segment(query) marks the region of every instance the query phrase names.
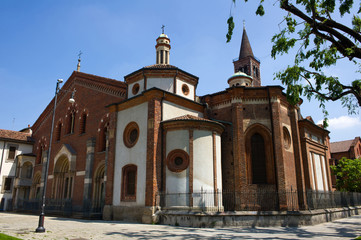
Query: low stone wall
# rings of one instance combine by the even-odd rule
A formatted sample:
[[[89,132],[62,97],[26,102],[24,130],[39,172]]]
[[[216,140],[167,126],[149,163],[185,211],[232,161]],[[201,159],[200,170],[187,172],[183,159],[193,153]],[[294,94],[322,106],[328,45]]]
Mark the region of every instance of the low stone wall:
[[[103,219],[106,220],[116,220],[134,222],[145,223],[149,224],[158,222],[158,216],[154,214],[155,212],[155,208],[153,207],[130,206],[117,206],[105,205],[103,211]]]
[[[228,227],[233,226],[256,227],[284,226],[295,227],[305,225],[313,225],[332,221],[338,219],[360,214],[359,213],[361,206],[357,207],[339,208],[293,212],[283,211],[269,211],[265,212],[247,211],[233,212],[211,213],[190,212],[174,211],[170,210],[164,211],[160,211],[156,212],[157,218],[153,218],[159,220],[159,224],[189,227]]]

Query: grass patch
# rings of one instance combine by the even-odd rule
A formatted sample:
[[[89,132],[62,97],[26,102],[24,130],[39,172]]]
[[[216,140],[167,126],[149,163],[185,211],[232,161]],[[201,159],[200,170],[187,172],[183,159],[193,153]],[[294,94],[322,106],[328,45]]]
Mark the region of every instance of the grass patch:
[[[20,240],[22,239],[18,238],[6,235],[2,233],[0,233],[0,239],[3,240]]]

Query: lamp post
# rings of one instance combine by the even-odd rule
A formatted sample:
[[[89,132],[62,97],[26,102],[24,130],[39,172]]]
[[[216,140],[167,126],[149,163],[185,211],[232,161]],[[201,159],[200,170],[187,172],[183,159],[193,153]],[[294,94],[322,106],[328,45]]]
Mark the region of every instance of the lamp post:
[[[46,191],[48,175],[49,161],[50,161],[52,142],[54,125],[55,115],[57,103],[57,96],[60,90],[60,85],[63,81],[63,79],[57,79],[57,81],[55,93],[54,104],[52,120],[50,136],[49,149],[48,149],[46,165],[44,177],[44,184],[43,188],[42,199],[41,212],[39,216],[39,221],[38,226],[35,231],[38,233],[42,233],[45,232],[44,224],[44,220],[45,212],[44,214],[45,209]],[[71,97],[69,100],[70,103],[74,103],[76,101],[74,100],[75,88],[72,93]]]

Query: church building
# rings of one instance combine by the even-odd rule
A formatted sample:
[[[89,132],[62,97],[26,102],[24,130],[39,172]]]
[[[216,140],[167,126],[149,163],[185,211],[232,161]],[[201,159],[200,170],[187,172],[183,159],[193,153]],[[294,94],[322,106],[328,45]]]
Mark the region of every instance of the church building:
[[[156,64],[141,68],[124,77],[127,85],[127,99],[108,105],[109,112],[117,119],[116,128],[114,168],[112,199],[106,201],[103,215],[104,219],[127,219],[145,222],[154,222],[152,218],[160,208],[164,210],[186,210],[196,211],[205,207],[215,208],[219,211],[238,210],[245,210],[251,201],[255,210],[290,210],[307,209],[306,190],[331,191],[329,163],[328,131],[301,116],[299,106],[292,106],[288,102],[281,86],[262,86],[260,62],[254,55],[244,28],[239,58],[233,62],[235,72],[226,80],[230,86],[225,90],[203,96],[195,95],[199,78],[170,64],[170,40],[164,32],[156,39]],[[207,196],[206,204],[203,196]]]
[[[289,104],[281,86],[263,86],[261,80],[261,63],[254,55],[245,29],[244,28],[239,56],[234,62],[234,71],[227,80],[229,88],[202,96],[197,96],[198,77],[170,64],[171,49],[170,38],[163,32],[156,40],[155,64],[141,68],[125,76],[124,82],[80,72],[80,58],[77,69],[57,92],[55,97],[44,110],[31,128],[33,144],[32,153],[19,159],[16,172],[31,172],[26,182],[26,191],[19,184],[13,201],[14,209],[39,211],[42,193],[46,185],[46,213],[79,217],[134,221],[149,223],[156,222],[160,212],[175,211],[201,212],[208,211],[225,212],[229,211],[300,210],[308,209],[307,191],[332,191],[328,131],[314,123],[311,117],[302,117],[299,105],[294,106]],[[21,182],[22,174],[18,175],[16,182]],[[31,165],[32,171],[23,168]],[[50,140],[52,147],[49,152]]]

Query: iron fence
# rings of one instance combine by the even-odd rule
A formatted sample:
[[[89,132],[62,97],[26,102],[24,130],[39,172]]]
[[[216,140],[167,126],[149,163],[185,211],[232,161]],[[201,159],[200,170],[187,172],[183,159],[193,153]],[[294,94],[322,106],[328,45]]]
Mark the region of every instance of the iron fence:
[[[88,216],[96,214],[101,215],[103,208],[104,203],[100,204],[98,203],[94,204],[90,201],[88,201],[79,206],[74,206],[72,199],[46,199],[45,204],[45,211],[49,213],[55,214],[59,214],[65,216],[76,215],[80,213],[87,213],[83,216]],[[19,211],[24,211],[36,213],[40,212],[42,201],[39,199],[17,199],[14,210]]]
[[[236,211],[273,211],[284,210],[291,211],[321,209],[342,207],[361,206],[361,193],[349,192],[338,192],[310,191],[302,192],[294,190],[285,191],[265,190],[249,190],[240,192],[230,191],[205,191],[190,193],[158,193],[157,198],[157,205],[163,209],[197,210],[213,212]]]
[[[310,190],[306,192],[306,193],[308,209],[316,209],[335,208],[344,207],[361,206],[361,193],[355,192],[345,192],[335,191],[331,192],[323,191],[312,191]]]

